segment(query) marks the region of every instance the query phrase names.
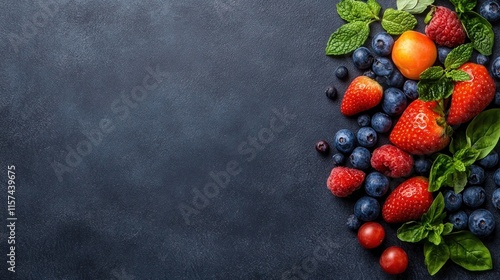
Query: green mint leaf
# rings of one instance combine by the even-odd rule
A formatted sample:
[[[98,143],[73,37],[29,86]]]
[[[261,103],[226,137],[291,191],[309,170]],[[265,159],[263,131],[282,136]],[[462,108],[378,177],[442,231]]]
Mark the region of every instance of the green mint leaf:
[[[444,265],[450,257],[450,252],[448,246],[443,242],[438,245],[436,245],[430,242],[424,242],[424,250],[425,264],[430,275],[435,275]]]
[[[397,9],[400,10],[411,9],[415,7],[418,3],[420,1],[416,0],[397,0],[396,3]]]
[[[416,26],[417,22],[416,18],[411,14],[405,11],[396,10],[391,8],[387,8],[384,13],[381,24],[384,29],[390,34],[394,35],[398,35],[408,30],[412,30]]]
[[[444,199],[442,193],[439,193],[436,197],[426,213],[423,214],[422,218],[421,218],[423,223],[428,225],[437,224],[442,224],[442,215],[444,211],[445,207]]]
[[[472,147],[480,152],[479,156],[477,157],[477,161],[483,158],[491,152],[496,146],[500,137],[500,111],[499,107],[494,109],[490,109],[482,112],[471,121],[466,130],[466,134],[467,140],[471,145]]]
[[[438,100],[449,97],[453,92],[454,83],[448,78],[445,76],[443,76],[437,80],[422,80],[418,82],[417,86],[417,90],[419,94],[419,98],[425,101]]]
[[[448,222],[444,224],[444,226],[442,234],[443,236],[446,235],[450,234],[452,232],[453,228],[453,224]]]
[[[470,75],[464,71],[462,70],[452,70],[446,73],[446,77],[450,78],[451,80],[455,82],[462,81],[467,81],[471,79]]]
[[[326,55],[341,55],[349,53],[353,51],[364,43],[368,37],[370,31],[368,23],[364,22],[351,22],[343,25],[338,29],[331,35],[327,44],[326,50]]]
[[[476,6],[477,2],[476,0],[450,0],[450,1],[455,7],[456,12],[458,13],[462,13],[468,11],[470,11]]]
[[[453,160],[450,156],[443,154],[439,154],[436,159],[435,159],[431,168],[429,179],[429,191],[434,192],[438,190],[448,181],[448,177],[455,172],[453,165]]]
[[[397,237],[402,241],[414,243],[418,242],[426,238],[428,234],[428,232],[422,224],[414,221],[413,221],[403,224],[397,231]]]
[[[368,0],[367,3],[367,4],[370,9],[372,14],[375,19],[379,20],[379,18],[378,16],[381,10],[381,7],[379,3],[375,0]]]
[[[365,2],[354,0],[343,0],[336,4],[337,12],[341,18],[348,22],[352,22],[359,21],[368,22],[374,18],[374,17],[370,8]]]
[[[480,53],[487,56],[491,55],[493,47],[494,41],[494,33],[491,24],[485,19],[480,15],[475,12],[471,11],[465,11],[461,16],[461,20],[464,27],[468,36],[471,41],[474,48]]]
[[[455,161],[459,161],[463,163],[464,166],[468,167],[474,163],[477,159],[480,154],[480,151],[475,149],[471,147],[467,148],[465,148],[461,149],[456,152],[455,153],[453,157]],[[458,170],[461,171],[466,171],[464,170]]]
[[[471,44],[463,44],[453,49],[448,55],[445,60],[444,65],[446,69],[456,69],[460,67],[461,65],[470,60],[471,56],[472,56],[473,48]]]
[[[445,241],[449,248],[450,252],[450,259],[457,264],[470,271],[481,271],[493,269],[491,254],[487,247],[482,243],[480,239],[468,231],[461,231],[450,234],[445,237]]]
[[[437,80],[441,78],[445,73],[444,69],[440,66],[432,66],[423,71],[420,75],[420,80]]]
[[[454,133],[449,147],[449,151],[454,154],[455,153],[459,150],[471,147],[471,143],[469,143],[465,133],[465,130],[459,130]]]
[[[402,9],[400,10],[406,11],[412,14],[419,14],[425,11],[425,10],[429,5],[433,4],[434,0],[419,0],[415,6],[411,8],[410,7]]]

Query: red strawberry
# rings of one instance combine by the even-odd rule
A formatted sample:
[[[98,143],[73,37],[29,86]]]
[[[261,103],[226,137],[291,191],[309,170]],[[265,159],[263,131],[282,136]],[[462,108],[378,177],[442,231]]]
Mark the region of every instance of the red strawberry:
[[[393,145],[387,144],[377,148],[373,151],[371,161],[371,165],[374,169],[387,176],[392,178],[396,178],[408,176],[411,173],[414,162],[412,156]]]
[[[451,99],[451,103],[447,119],[447,122],[451,125],[457,125],[468,121],[472,119],[485,109],[494,98],[496,89],[495,84],[486,67],[482,65],[469,62],[462,65],[459,69],[468,73],[471,77],[471,79],[467,81],[456,82],[454,88]]]
[[[352,168],[338,166],[333,168],[329,177],[327,181],[327,187],[331,190],[332,194],[338,197],[345,197],[351,194],[356,190],[360,188],[365,178],[365,173],[360,170]]]
[[[413,177],[405,181],[398,186],[394,190],[387,198],[382,208],[382,216],[385,221],[389,223],[400,223],[420,219],[423,214],[427,212],[433,201],[432,193],[428,191],[428,179],[424,177],[419,176],[417,177]]]
[[[434,6],[429,13],[425,21],[428,24],[425,28],[425,32],[427,36],[437,44],[440,45],[452,48],[464,43],[466,38],[466,33],[464,28],[456,13],[448,8],[441,6]]]
[[[376,81],[366,76],[357,76],[351,83],[347,89],[344,95],[341,105],[341,113],[347,116],[352,116],[364,111],[368,110],[374,107],[379,104],[382,98],[383,94],[383,89],[381,85]]]
[[[431,154],[443,149],[449,144],[452,131],[451,127],[446,124],[443,111],[438,101],[424,101],[417,99],[411,103],[405,110],[394,127],[389,137],[389,139],[394,145],[411,154],[418,155],[424,155]]]

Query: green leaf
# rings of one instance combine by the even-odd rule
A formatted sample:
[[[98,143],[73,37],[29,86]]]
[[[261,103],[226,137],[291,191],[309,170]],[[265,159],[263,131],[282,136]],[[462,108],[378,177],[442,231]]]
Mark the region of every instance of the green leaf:
[[[472,148],[480,151],[480,153],[476,160],[482,159],[487,155],[494,149],[497,144],[500,137],[500,111],[499,107],[494,109],[490,109],[482,112],[471,121],[466,130],[467,141],[471,143]]]
[[[397,9],[400,10],[410,9],[415,7],[418,3],[418,0],[397,0],[396,3]]]
[[[439,233],[435,231],[431,231],[428,236],[428,241],[435,245],[438,245],[442,243],[442,239],[440,233]]]
[[[453,229],[453,224],[448,222],[444,224],[444,228],[443,229],[442,235],[447,235],[451,233]]]
[[[452,81],[445,76],[443,76],[437,80],[422,80],[418,82],[417,86],[417,90],[419,94],[419,98],[425,101],[438,100],[449,97],[452,94],[454,85]]]
[[[466,171],[466,167],[464,163],[462,161],[455,159],[454,158],[454,162],[453,165],[455,170],[461,172]]]
[[[396,10],[392,8],[387,8],[384,13],[381,24],[384,29],[390,34],[394,35],[398,35],[408,30],[412,30],[416,26],[417,22],[416,18],[411,14],[405,11]]]
[[[406,11],[412,14],[419,14],[425,11],[425,10],[429,5],[433,4],[434,0],[419,0],[416,5],[412,8],[408,8],[400,9]]]
[[[456,12],[458,13],[462,13],[468,11],[470,11],[476,6],[477,2],[476,0],[450,0],[450,1],[455,7]]]
[[[448,183],[448,185],[453,187],[455,192],[455,193],[459,193],[463,191],[467,183],[467,180],[468,176],[466,171],[455,171],[455,172],[451,174],[451,179]]]
[[[357,21],[368,22],[374,18],[372,11],[367,3],[361,1],[351,0],[343,0],[336,4],[337,12],[341,18],[348,22],[353,22]]]
[[[326,51],[326,55],[341,55],[349,53],[353,51],[364,43],[368,37],[370,31],[368,23],[362,22],[351,22],[343,25],[338,29],[331,35],[327,44]]]
[[[378,16],[381,10],[381,7],[379,3],[375,0],[368,0],[367,3],[368,7],[369,7],[371,12],[374,17],[374,18],[378,20],[379,18]]]
[[[453,167],[453,160],[450,156],[443,154],[439,154],[436,159],[435,159],[431,168],[429,179],[429,191],[434,192],[438,190],[445,184],[449,181],[448,177],[450,177],[456,171]]]
[[[407,242],[415,243],[420,241],[426,238],[428,233],[428,232],[422,224],[414,221],[413,221],[403,224],[397,231],[397,237],[401,240]]]
[[[445,241],[449,248],[450,252],[450,258],[452,261],[470,271],[481,271],[493,269],[491,255],[487,247],[482,243],[480,239],[468,231],[461,231],[445,236]]]
[[[428,242],[424,242],[424,250],[425,264],[430,275],[435,275],[444,265],[448,260],[450,256],[450,252],[448,246],[443,242],[438,245]]]
[[[494,33],[491,24],[485,19],[480,15],[472,11],[467,11],[462,14],[460,18],[468,36],[471,41],[474,48],[480,53],[487,56],[491,55],[493,47],[494,41]]]
[[[439,80],[445,73],[444,69],[440,66],[432,66],[423,71],[420,75],[420,80]]]
[[[455,82],[462,81],[467,81],[471,79],[470,75],[464,71],[462,70],[452,70],[448,72],[447,71],[446,76]]]
[[[460,130],[456,132],[455,132],[453,136],[449,147],[449,150],[451,153],[455,153],[459,150],[470,147],[471,145],[468,141],[467,136],[466,138],[465,130]]]
[[[471,56],[472,56],[473,48],[471,44],[462,44],[451,51],[446,58],[444,64],[446,69],[456,69],[460,67],[461,65],[470,60]]]
[[[456,152],[455,153],[453,157],[455,161],[459,161],[463,163],[463,165],[467,167],[473,164],[477,159],[480,154],[480,151],[473,148],[463,148],[465,149],[461,149]],[[465,171],[465,169],[463,170],[458,170],[461,171]]]
[[[426,213],[423,214],[422,218],[422,222],[426,224],[429,224],[442,223],[442,220],[441,215],[444,211],[445,207],[444,199],[442,193],[439,193],[434,200],[429,208]]]

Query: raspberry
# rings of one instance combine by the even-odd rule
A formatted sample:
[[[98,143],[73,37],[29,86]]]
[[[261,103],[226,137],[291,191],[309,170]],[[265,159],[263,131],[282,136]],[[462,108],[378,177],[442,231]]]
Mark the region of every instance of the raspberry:
[[[362,171],[357,169],[339,166],[333,168],[329,177],[327,181],[327,187],[331,190],[332,194],[338,197],[344,197],[348,196],[361,187],[363,182],[365,178],[365,173]]]
[[[466,38],[466,33],[456,13],[448,8],[440,6],[434,6],[431,10],[427,16],[426,21],[428,24],[425,28],[425,32],[427,36],[437,44],[443,46],[453,48],[459,45],[464,43]]]
[[[371,164],[374,169],[387,176],[393,178],[406,177],[411,173],[414,161],[411,155],[396,147],[390,144],[386,144],[374,150],[372,156],[371,160]]]

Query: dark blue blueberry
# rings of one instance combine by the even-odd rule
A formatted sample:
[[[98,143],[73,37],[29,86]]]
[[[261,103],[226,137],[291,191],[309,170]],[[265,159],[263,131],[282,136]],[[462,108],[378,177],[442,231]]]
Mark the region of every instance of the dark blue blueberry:
[[[490,22],[495,22],[499,20],[500,18],[500,6],[497,0],[489,0],[482,3],[479,10],[480,15]]]
[[[318,141],[315,146],[316,151],[321,154],[326,155],[328,154],[330,150],[330,146],[329,145],[326,141],[322,140],[320,141]]]
[[[463,203],[467,206],[472,208],[476,208],[482,205],[485,201],[486,197],[486,193],[483,187],[477,186],[469,186],[464,189],[462,197],[463,201]]]
[[[496,79],[500,79],[500,56],[496,58],[491,65],[490,68],[492,74]]]
[[[468,217],[465,211],[461,210],[461,211],[456,212],[449,215],[448,217],[448,221],[453,224],[453,228],[456,230],[463,230],[467,228],[468,222]]]
[[[405,79],[399,70],[395,68],[393,72],[389,77],[387,81],[387,83],[389,87],[402,88],[404,84],[405,80]]]
[[[495,94],[494,103],[495,105],[500,106],[500,93],[498,90]]]
[[[367,196],[364,196],[357,200],[355,204],[354,209],[354,213],[357,218],[363,221],[372,221],[379,217],[380,211],[380,204],[375,198]]]
[[[485,65],[489,62],[489,57],[482,54],[478,54],[476,58],[476,61],[478,64]]]
[[[356,138],[355,134],[351,131],[347,129],[342,129],[336,132],[334,139],[334,145],[337,150],[342,153],[346,154],[352,152],[356,145]]]
[[[348,69],[344,66],[338,66],[335,72],[335,76],[339,79],[344,80],[348,75]]]
[[[374,58],[372,54],[368,48],[364,47],[360,47],[354,51],[352,55],[352,59],[355,66],[357,68],[361,70],[365,70],[371,67],[374,60]]]
[[[441,46],[439,46],[438,49],[438,60],[442,63],[440,64],[444,64],[446,58],[451,51],[451,49],[447,47]]]
[[[333,165],[336,166],[342,166],[345,162],[345,156],[341,153],[335,153],[332,157]]]
[[[452,212],[456,211],[461,208],[463,200],[462,198],[462,194],[460,193],[456,194],[454,190],[447,190],[444,195],[445,208],[449,211]]]
[[[389,84],[389,76],[379,76],[377,74],[375,80],[384,88],[382,89],[386,89],[390,87]]]
[[[492,203],[494,207],[500,210],[500,188],[497,188],[492,194]]]
[[[364,187],[366,192],[369,196],[376,197],[381,197],[385,195],[389,189],[389,187],[390,183],[388,178],[384,175],[378,172],[375,171],[370,173],[366,176]]]
[[[493,177],[494,183],[495,183],[497,187],[500,187],[500,168],[498,169],[494,172]]]
[[[361,127],[357,132],[357,140],[359,145],[370,148],[370,147],[374,147],[377,143],[378,138],[377,133],[372,127]]]
[[[406,97],[403,92],[399,89],[395,88],[389,88],[384,91],[382,103],[382,108],[385,113],[392,116],[396,116],[402,114],[405,109],[407,105],[407,101]]]
[[[479,161],[478,162],[479,165],[486,169],[491,169],[495,167],[498,163],[499,159],[499,157],[498,153],[494,150],[492,150],[488,155]]]
[[[357,121],[358,125],[361,127],[365,127],[370,125],[371,121],[371,117],[367,114],[362,114],[358,116]]]
[[[384,57],[380,57],[375,59],[372,65],[372,71],[378,76],[389,76],[393,73],[394,69],[394,65],[390,59]]]
[[[362,223],[356,216],[357,215],[351,214],[348,218],[346,224],[349,229],[353,231],[354,231],[358,230]]]
[[[391,53],[393,45],[394,45],[394,40],[392,36],[385,32],[380,32],[373,37],[371,44],[371,46],[374,52],[378,55],[383,56],[387,56]]]
[[[337,96],[337,91],[335,87],[333,86],[329,86],[325,89],[325,93],[328,98],[332,100],[335,100]]]
[[[355,169],[365,170],[371,167],[370,161],[371,159],[371,154],[369,150],[364,147],[359,146],[355,148],[349,157],[349,161],[352,166],[352,167],[357,168]]]
[[[390,116],[386,114],[381,112],[377,112],[372,116],[371,121],[371,125],[374,130],[379,133],[385,133],[389,131],[391,129],[392,125],[392,120]]]
[[[484,237],[490,235],[493,231],[495,227],[495,220],[493,214],[489,211],[485,209],[478,209],[474,211],[469,215],[468,224],[469,230],[475,235],[479,237]]]
[[[376,79],[376,75],[372,70],[368,70],[364,72],[363,75],[368,77],[372,79]]]
[[[468,178],[468,183],[472,185],[479,185],[485,182],[485,172],[483,168],[478,165],[471,165],[470,168],[470,174]]]
[[[428,176],[433,163],[430,159],[422,156],[423,157],[417,157],[414,162],[414,170],[418,176],[419,175]]]
[[[419,96],[417,88],[417,81],[411,80],[406,80],[403,87],[403,91],[406,96],[409,100],[414,100],[418,98]]]

